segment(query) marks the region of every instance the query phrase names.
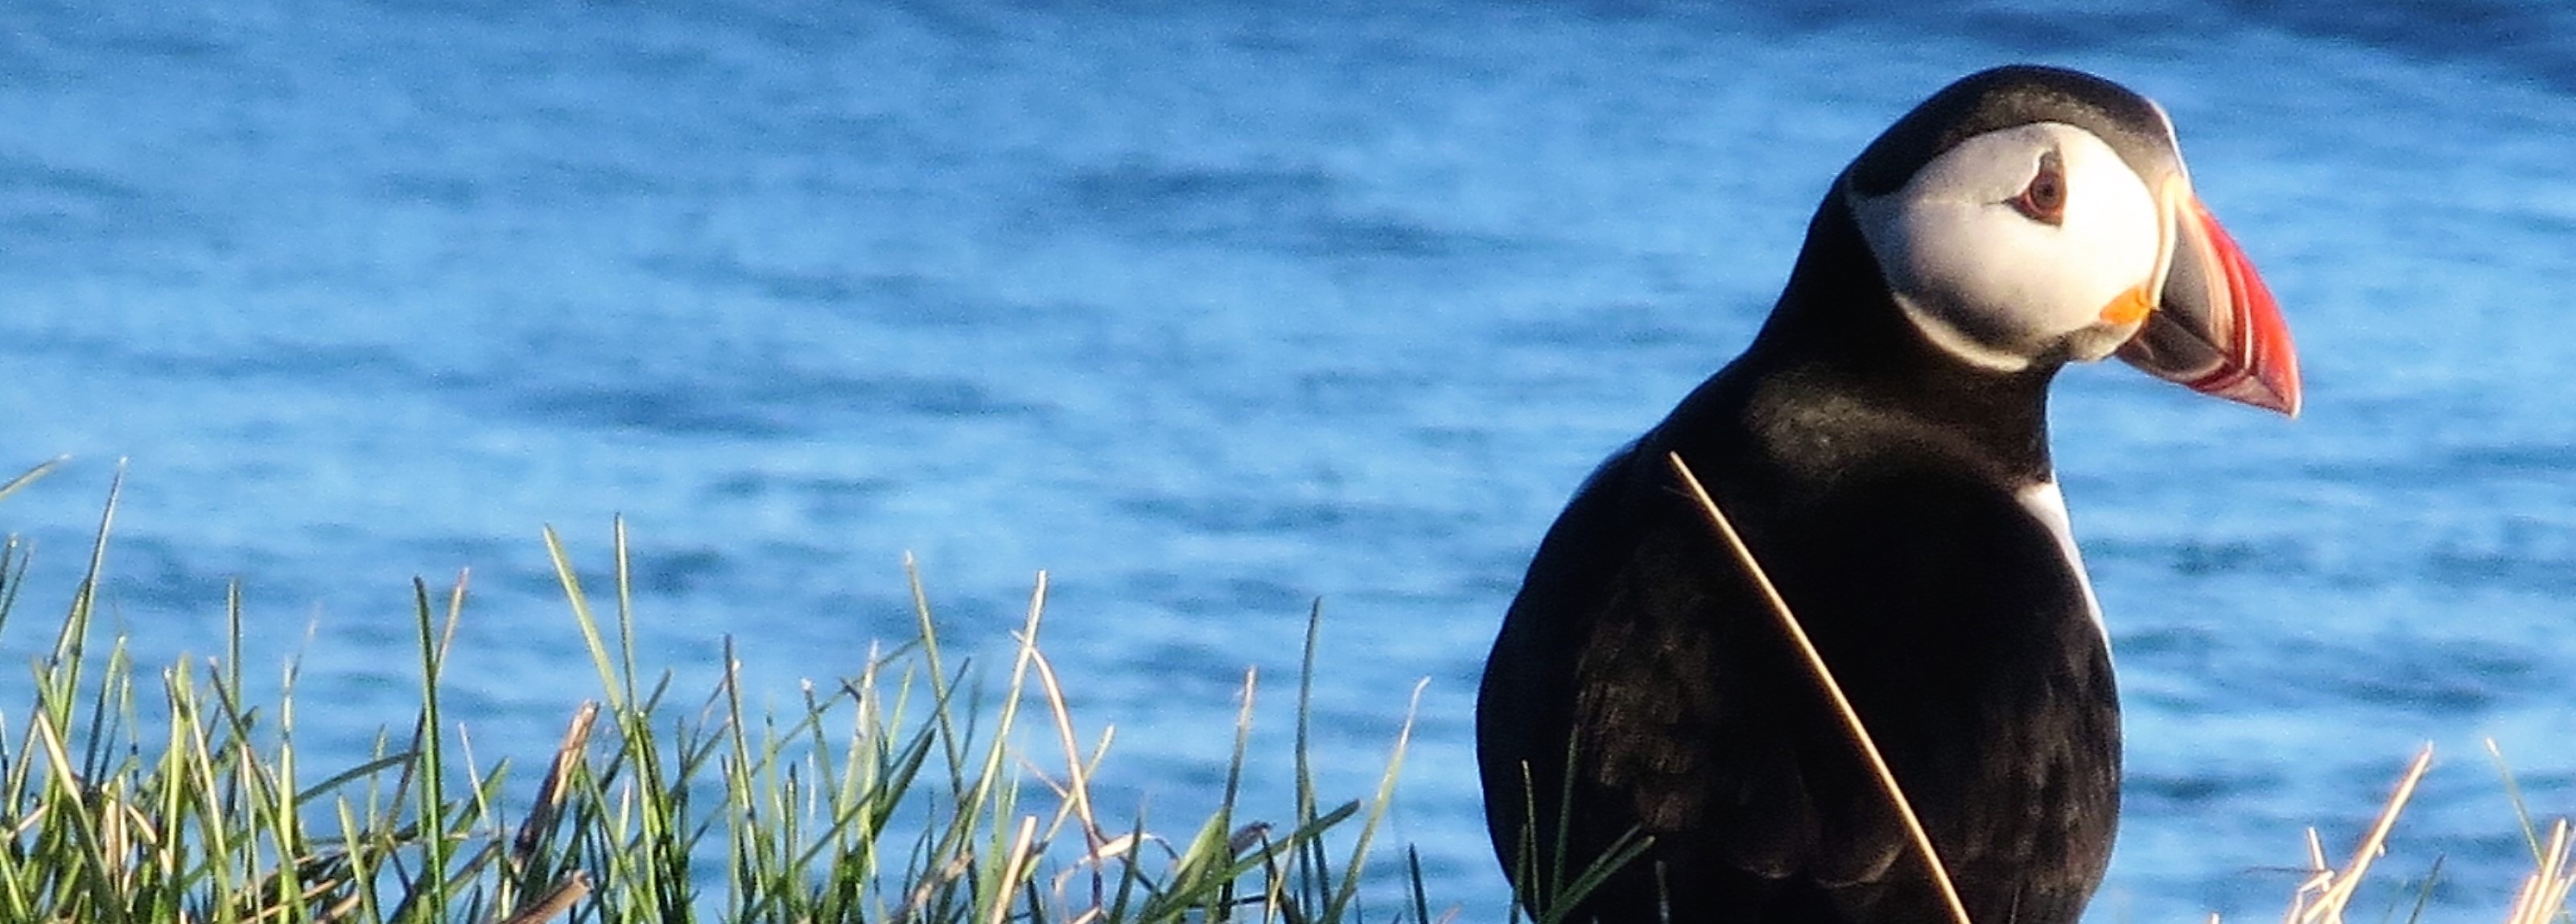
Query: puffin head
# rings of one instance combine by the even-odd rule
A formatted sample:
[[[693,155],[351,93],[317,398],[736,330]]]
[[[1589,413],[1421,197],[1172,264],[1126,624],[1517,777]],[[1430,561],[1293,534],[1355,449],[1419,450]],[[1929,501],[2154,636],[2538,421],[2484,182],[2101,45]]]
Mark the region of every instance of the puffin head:
[[[2010,65],[1970,75],[1934,94],[1875,139],[1839,178],[1836,187],[1903,315],[1935,346],[1975,366],[2011,373],[2040,364],[2117,356],[2149,373],[2206,393],[2295,416],[2300,402],[2299,376],[2288,330],[2270,293],[2243,254],[2194,194],[2169,119],[2154,102],[2114,83],[2078,71]]]

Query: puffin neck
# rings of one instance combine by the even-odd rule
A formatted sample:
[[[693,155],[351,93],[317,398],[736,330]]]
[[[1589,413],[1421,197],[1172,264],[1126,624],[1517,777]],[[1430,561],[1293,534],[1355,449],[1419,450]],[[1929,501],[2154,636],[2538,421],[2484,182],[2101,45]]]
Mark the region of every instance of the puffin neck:
[[[1806,241],[1777,305],[1738,365],[1758,379],[1788,380],[1914,419],[1971,444],[1992,461],[2039,478],[2047,478],[2046,391],[2063,360],[2043,357],[2021,372],[2000,372],[1976,366],[1935,346],[1898,308],[1877,264],[1842,198],[1839,182],[1812,218]]]

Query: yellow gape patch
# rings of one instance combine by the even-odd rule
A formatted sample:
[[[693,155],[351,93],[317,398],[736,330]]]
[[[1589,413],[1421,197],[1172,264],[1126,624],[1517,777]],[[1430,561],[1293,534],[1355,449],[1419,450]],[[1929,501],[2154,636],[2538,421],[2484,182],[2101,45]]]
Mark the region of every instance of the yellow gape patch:
[[[2114,325],[2129,325],[2143,322],[2153,309],[2155,304],[2153,294],[2143,285],[2125,291],[2115,297],[2100,310],[2099,317],[2102,322]]]

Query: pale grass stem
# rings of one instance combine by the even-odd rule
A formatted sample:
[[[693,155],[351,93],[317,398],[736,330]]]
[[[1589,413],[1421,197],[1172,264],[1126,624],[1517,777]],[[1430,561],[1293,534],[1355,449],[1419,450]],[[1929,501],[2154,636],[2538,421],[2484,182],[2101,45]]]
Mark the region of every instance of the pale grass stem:
[[[2289,924],[2342,924],[2346,907],[2373,862],[2383,854],[2387,837],[2430,765],[2434,749],[2428,744],[2409,765],[2385,806],[2341,870],[2328,867],[2316,830],[2310,827],[2307,833],[2311,874],[2294,893],[2293,903],[2284,920]]]
[[[556,885],[522,911],[507,918],[502,924],[539,924],[571,910],[573,906],[591,893],[592,885],[586,872],[575,870],[567,875]]]
[[[2543,849],[2539,868],[2525,878],[2508,913],[2505,924],[2546,924],[2566,903],[2571,886],[2576,886],[2576,869],[2571,869],[2570,844],[2569,821],[2560,818],[2553,824],[2547,846]]]
[[[2385,853],[2385,844],[2399,816],[2429,768],[2434,749],[2427,744],[2402,775],[2393,793],[2341,870],[2328,867],[2319,834],[2311,827],[2305,834],[2311,874],[2296,891],[2284,924],[2341,924],[2353,895],[2375,859]],[[2563,913],[2572,887],[2576,889],[2576,861],[2571,861],[2569,822],[2562,818],[2552,823],[2547,841],[2533,840],[2536,870],[2524,879],[2508,911],[2505,924],[2545,924]],[[2489,741],[2489,748],[2501,767],[2501,754]],[[2518,790],[2512,791],[2518,814],[2522,810]]]
[[[1706,518],[1765,599],[1783,629],[1800,653],[1818,685],[1827,693],[1843,723],[1917,847],[1930,876],[1957,924],[1973,924],[1928,834],[1863,721],[1835,679],[1830,668],[1786,602],[1708,491],[1677,452],[1666,454],[1671,467],[1687,487]]]

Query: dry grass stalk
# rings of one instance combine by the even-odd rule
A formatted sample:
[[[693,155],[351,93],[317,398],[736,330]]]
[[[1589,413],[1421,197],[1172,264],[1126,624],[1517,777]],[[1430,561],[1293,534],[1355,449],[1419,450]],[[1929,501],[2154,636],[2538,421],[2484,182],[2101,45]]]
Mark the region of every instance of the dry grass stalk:
[[[991,904],[987,924],[1004,924],[1010,915],[1011,905],[1007,895],[1014,893],[1040,853],[1035,842],[1038,819],[1035,815],[1023,816],[1009,851],[1001,877],[995,887],[997,897]]]
[[[963,876],[972,869],[974,857],[961,852],[931,873],[922,877],[905,901],[888,919],[893,924],[912,924],[940,891]]]
[[[1051,838],[1068,816],[1082,831],[1085,845],[1084,856],[1055,880],[1055,892],[1061,896],[1075,873],[1088,873],[1090,885],[1088,907],[1077,913],[1073,924],[1081,924],[1105,915],[1106,872],[1109,861],[1125,857],[1137,843],[1135,834],[1110,837],[1097,820],[1088,786],[1091,769],[1103,759],[1114,737],[1114,727],[1104,728],[1098,744],[1087,760],[1081,752],[1065,695],[1049,659],[1036,648],[1034,633],[1024,640],[1028,662],[1037,675],[1066,763],[1066,780],[1060,785],[1033,765],[1029,773],[1053,791],[1065,805],[1047,834]]]
[[[589,895],[592,887],[586,872],[576,870],[552,888],[536,902],[506,920],[502,924],[538,924],[568,911],[573,905]]]
[[[545,833],[552,828],[567,796],[567,786],[573,769],[582,759],[599,710],[597,701],[586,701],[576,711],[533,801],[531,809],[513,840],[512,863],[521,867],[531,860]]]
[[[2371,828],[2340,872],[2326,866],[2322,849],[2313,827],[2308,832],[2312,876],[2294,893],[2293,903],[2285,921],[2289,924],[2343,924],[2343,912],[2370,866],[2384,851],[2385,842],[2396,821],[2429,766],[2434,750],[2427,744],[2409,767]]]
[[[1085,759],[1077,744],[1076,734],[1066,700],[1050,661],[1036,649],[1031,641],[1030,662],[1040,682],[1066,760],[1067,778],[1063,785],[1057,786],[1050,780],[1045,781],[1066,801],[1067,808],[1085,835],[1087,854],[1096,860],[1101,856],[1104,846],[1110,839],[1103,831],[1094,813],[1088,787],[1089,777]],[[1096,762],[1106,750],[1114,736],[1114,728],[1104,729],[1101,740],[1091,759]]]
[[[1667,453],[1668,462],[1696,500],[1702,512],[1767,601],[1783,629],[1803,656],[1818,685],[1828,694],[1843,722],[1913,839],[1936,886],[1949,907],[1956,924],[1973,924],[1926,830],[1861,719],[1834,678],[1830,668],[1793,613],[1716,502],[1678,453]]]
[[[2506,919],[2507,924],[2546,924],[2564,908],[2572,887],[2576,887],[2576,866],[2571,866],[2571,850],[2576,850],[2576,844],[2571,843],[2569,822],[2562,818],[2554,823],[2549,840],[2539,859],[2539,868],[2525,880]]]

